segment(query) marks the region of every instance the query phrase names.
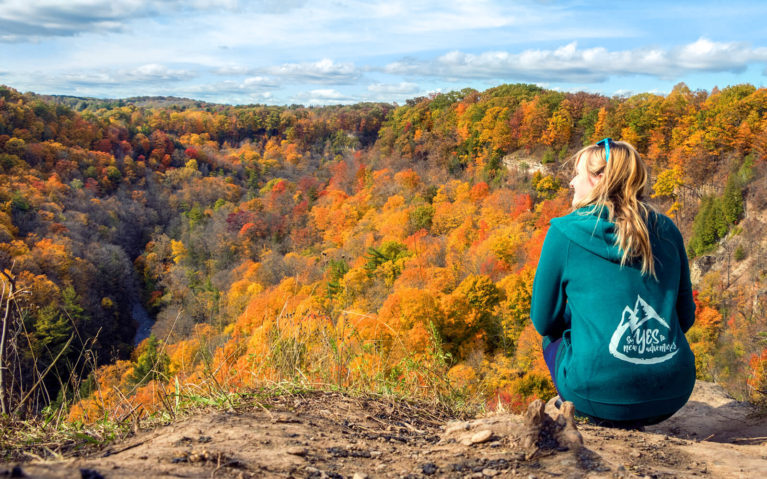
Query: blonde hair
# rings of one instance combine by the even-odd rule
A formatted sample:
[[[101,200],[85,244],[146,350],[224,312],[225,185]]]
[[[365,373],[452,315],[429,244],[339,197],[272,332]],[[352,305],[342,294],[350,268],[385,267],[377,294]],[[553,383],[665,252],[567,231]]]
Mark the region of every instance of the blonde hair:
[[[657,279],[655,272],[654,261],[647,224],[649,212],[652,208],[643,200],[649,176],[646,165],[635,148],[627,142],[619,141],[610,141],[609,161],[606,161],[606,148],[602,145],[591,145],[580,150],[574,157],[576,171],[581,161],[586,161],[586,171],[595,176],[602,174],[602,178],[585,197],[573,205],[575,209],[591,205],[601,213],[603,208],[607,208],[609,212],[608,219],[616,224],[616,239],[615,244],[622,251],[621,266],[631,261],[641,259],[641,273]]]

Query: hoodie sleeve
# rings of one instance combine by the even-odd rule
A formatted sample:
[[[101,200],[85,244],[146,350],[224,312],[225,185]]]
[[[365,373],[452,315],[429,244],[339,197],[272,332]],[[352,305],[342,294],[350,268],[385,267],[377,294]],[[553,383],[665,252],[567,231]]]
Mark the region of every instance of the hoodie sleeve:
[[[534,326],[539,333],[553,341],[562,336],[565,329],[565,320],[564,316],[567,300],[564,290],[564,272],[567,262],[570,240],[561,233],[555,226],[551,226],[545,238],[534,280],[531,302],[531,318]]]
[[[675,227],[676,232],[678,248],[680,259],[680,281],[676,306],[677,314],[682,332],[685,333],[690,329],[694,322],[696,308],[693,297],[688,259],[681,234]]]

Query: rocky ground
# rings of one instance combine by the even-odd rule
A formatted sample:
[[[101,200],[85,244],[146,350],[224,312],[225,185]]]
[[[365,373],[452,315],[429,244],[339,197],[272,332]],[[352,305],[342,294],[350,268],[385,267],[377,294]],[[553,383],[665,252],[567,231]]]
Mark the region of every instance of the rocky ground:
[[[83,478],[173,477],[206,478],[294,477],[299,478],[453,477],[460,478],[508,477],[671,478],[682,477],[767,478],[767,418],[756,415],[748,405],[729,399],[718,386],[700,382],[687,406],[668,421],[640,432],[612,429],[573,423],[568,414],[534,403],[526,415],[497,414],[481,418],[453,418],[433,407],[375,398],[350,397],[338,393],[322,392],[284,395],[226,412],[212,410],[193,415],[172,424],[139,432],[125,440],[81,457],[70,456],[56,461],[35,461],[0,466],[0,477]]]

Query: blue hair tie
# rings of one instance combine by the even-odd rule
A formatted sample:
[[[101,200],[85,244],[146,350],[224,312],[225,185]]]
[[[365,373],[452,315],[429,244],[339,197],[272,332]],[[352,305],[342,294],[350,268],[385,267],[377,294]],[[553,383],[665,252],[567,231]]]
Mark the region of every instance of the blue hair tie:
[[[606,163],[609,162],[610,152],[610,144],[613,140],[611,138],[607,137],[597,142],[596,145],[600,146],[604,146],[606,151]]]

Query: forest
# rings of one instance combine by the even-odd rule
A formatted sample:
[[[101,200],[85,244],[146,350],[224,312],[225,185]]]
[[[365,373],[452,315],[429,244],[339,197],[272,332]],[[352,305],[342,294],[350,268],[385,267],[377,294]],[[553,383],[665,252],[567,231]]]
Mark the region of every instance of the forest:
[[[652,170],[648,201],[675,221],[684,235],[692,267],[698,317],[687,337],[697,357],[697,377],[718,382],[736,398],[767,406],[767,329],[763,232],[767,221],[767,89],[745,85],[694,91],[679,83],[668,95],[645,94],[623,97],[553,91],[526,84],[506,84],[483,91],[467,89],[412,99],[402,105],[373,103],[321,107],[211,104],[171,98],[110,100],[35,95],[0,85],[0,259],[2,338],[0,345],[0,396],[4,415],[58,417],[81,423],[173,410],[180,402],[211,397],[221,401],[263,384],[299,384],[309,387],[357,390],[520,409],[534,398],[548,399],[554,392],[529,315],[532,281],[549,220],[570,212],[571,156],[583,146],[608,136],[635,144]],[[137,310],[147,312],[155,321],[149,338],[137,336]]]

